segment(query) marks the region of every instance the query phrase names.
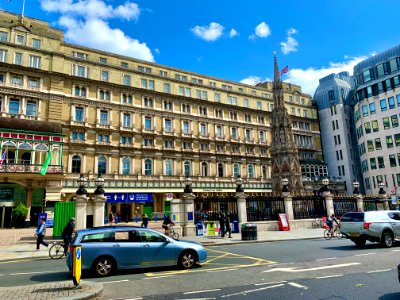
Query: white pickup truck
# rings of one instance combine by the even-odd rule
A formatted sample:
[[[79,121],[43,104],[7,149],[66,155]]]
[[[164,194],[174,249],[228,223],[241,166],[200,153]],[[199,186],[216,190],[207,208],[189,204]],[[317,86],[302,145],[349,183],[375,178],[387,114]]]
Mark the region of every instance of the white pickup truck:
[[[363,247],[367,240],[380,243],[386,247],[392,247],[394,240],[400,239],[400,211],[368,211],[364,212],[348,212],[343,215],[340,222],[341,232],[344,236],[354,242],[356,246]]]

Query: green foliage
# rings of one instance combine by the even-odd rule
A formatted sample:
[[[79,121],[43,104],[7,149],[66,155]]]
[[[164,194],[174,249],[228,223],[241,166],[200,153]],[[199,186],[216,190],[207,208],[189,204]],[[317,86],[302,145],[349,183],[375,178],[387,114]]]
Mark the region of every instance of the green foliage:
[[[18,225],[23,225],[27,214],[28,213],[28,209],[24,203],[18,202],[16,206],[13,208],[12,213],[13,220],[15,225],[18,227]]]

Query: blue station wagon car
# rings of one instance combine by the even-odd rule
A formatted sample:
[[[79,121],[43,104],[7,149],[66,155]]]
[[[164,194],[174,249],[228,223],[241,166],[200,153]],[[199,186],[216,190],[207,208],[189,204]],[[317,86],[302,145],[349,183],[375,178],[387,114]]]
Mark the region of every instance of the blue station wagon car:
[[[207,252],[201,244],[193,242],[173,240],[165,235],[151,229],[132,226],[107,226],[88,229],[78,230],[70,245],[73,246],[82,246],[82,270],[92,270],[94,274],[101,277],[106,276],[119,269],[126,269],[152,267],[177,265],[182,268],[187,269],[191,268],[198,263],[206,262],[207,256]],[[67,265],[72,271],[72,252],[70,251],[67,256]]]

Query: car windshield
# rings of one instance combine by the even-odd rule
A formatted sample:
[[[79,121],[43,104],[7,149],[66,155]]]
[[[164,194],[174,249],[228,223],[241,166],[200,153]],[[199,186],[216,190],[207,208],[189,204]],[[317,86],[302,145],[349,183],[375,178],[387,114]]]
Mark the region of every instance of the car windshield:
[[[343,215],[341,219],[341,222],[363,222],[364,220],[364,212],[351,212]]]

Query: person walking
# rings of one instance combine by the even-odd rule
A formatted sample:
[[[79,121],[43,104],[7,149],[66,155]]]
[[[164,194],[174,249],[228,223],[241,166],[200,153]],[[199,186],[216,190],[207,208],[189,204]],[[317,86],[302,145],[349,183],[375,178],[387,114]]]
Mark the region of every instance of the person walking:
[[[48,247],[48,243],[44,241],[44,237],[46,233],[46,225],[45,220],[42,216],[38,225],[35,232],[35,236],[37,237],[36,250],[37,252],[40,248],[40,244],[44,245],[44,246]]]
[[[112,212],[111,211],[108,217],[109,224],[112,225],[114,217],[113,216]]]
[[[148,216],[146,215],[148,214],[143,214],[142,219],[142,227],[147,228],[149,220]]]
[[[75,231],[75,218],[71,218],[64,228],[62,233],[62,237],[64,241],[64,255],[67,255],[68,247],[72,240],[72,236]]]
[[[232,238],[231,233],[232,235],[232,231],[230,221],[229,215],[226,215],[224,220],[225,226],[225,232],[228,233],[228,238]]]
[[[224,213],[221,212],[219,215],[220,232],[221,237],[224,238],[226,233],[225,226],[225,217]]]

